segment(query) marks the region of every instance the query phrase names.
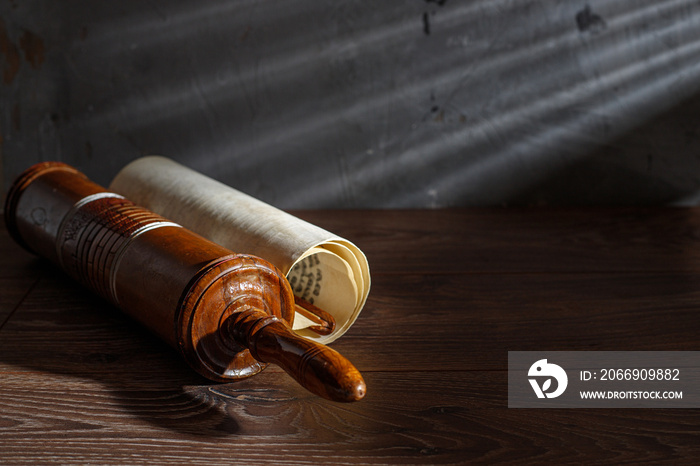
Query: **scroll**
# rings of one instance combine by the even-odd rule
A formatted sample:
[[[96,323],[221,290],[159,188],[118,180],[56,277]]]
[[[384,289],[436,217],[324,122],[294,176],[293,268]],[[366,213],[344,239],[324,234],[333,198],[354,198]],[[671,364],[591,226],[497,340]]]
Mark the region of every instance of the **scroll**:
[[[30,167],[15,180],[8,194],[4,216],[9,233],[25,249],[49,259],[80,283],[111,302],[173,346],[196,371],[211,380],[232,381],[256,375],[270,363],[277,364],[309,391],[330,400],[347,402],[361,400],[366,392],[366,385],[359,371],[344,357],[332,349],[293,333],[290,327],[295,316],[295,301],[290,284],[277,268],[261,258],[228,250],[94,183],[74,168],[59,162],[45,162]]]
[[[229,249],[262,257],[279,268],[289,281],[295,295],[303,300],[297,303],[293,329],[297,334],[321,343],[330,343],[345,333],[355,321],[365,304],[370,286],[369,266],[365,255],[351,242],[164,157],[148,156],[137,160],[124,167],[111,182],[110,190]],[[331,315],[336,327],[328,334],[319,331],[322,313],[309,312],[308,307],[298,304],[306,302]]]

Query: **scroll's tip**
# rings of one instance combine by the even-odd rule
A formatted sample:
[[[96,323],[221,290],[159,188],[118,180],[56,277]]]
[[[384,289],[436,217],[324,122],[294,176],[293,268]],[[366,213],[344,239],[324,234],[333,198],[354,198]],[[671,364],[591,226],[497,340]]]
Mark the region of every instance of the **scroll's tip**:
[[[348,379],[342,392],[340,395],[332,398],[336,401],[349,402],[354,402],[363,399],[366,394],[367,390],[364,380],[358,372],[354,377]]]
[[[350,398],[350,401],[358,401],[362,399],[366,394],[366,385],[364,381],[365,380],[360,380],[360,382],[356,384]]]

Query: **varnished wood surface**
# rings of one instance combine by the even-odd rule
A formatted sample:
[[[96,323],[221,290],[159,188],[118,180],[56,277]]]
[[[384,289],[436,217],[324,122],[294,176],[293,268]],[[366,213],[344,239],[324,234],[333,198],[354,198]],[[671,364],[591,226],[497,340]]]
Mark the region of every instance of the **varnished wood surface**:
[[[272,367],[249,380],[228,384],[210,383],[195,374],[175,352],[100,299],[89,294],[50,265],[23,252],[0,228],[0,464],[77,463],[108,464],[460,464],[472,461],[509,464],[600,461],[613,464],[666,460],[672,463],[693,463],[700,453],[700,411],[688,409],[593,409],[519,410],[507,408],[507,350],[700,350],[700,209],[551,209],[411,211],[304,211],[295,214],[356,242],[369,258],[373,282],[367,305],[350,331],[332,345],[358,367],[368,384],[365,399],[349,405],[330,402],[306,392],[282,371]]]

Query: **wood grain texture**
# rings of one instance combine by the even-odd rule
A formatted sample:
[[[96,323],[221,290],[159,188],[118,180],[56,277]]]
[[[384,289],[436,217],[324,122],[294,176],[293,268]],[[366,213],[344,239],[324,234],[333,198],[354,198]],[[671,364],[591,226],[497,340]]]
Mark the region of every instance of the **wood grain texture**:
[[[541,208],[426,210],[384,210],[362,211],[299,211],[294,213],[304,219],[352,240],[367,254],[373,275],[417,271],[421,273],[563,273],[656,271],[661,272],[700,269],[700,250],[694,247],[700,238],[700,217],[695,210],[682,208],[619,208]]]
[[[12,251],[13,243],[4,243],[1,270],[19,269],[17,276],[0,276],[0,309],[15,309],[0,331],[0,462],[11,464],[64,463],[133,464],[463,464],[471,461],[508,464],[571,462],[635,463],[650,462],[692,463],[700,453],[700,413],[691,409],[582,409],[532,410],[507,408],[507,350],[700,350],[700,210],[690,209],[592,209],[548,210],[380,211],[301,212],[301,216],[354,240],[368,255],[373,274],[371,297],[355,325],[332,345],[360,369],[369,389],[364,400],[350,405],[330,402],[308,393],[281,370],[271,367],[258,376],[234,383],[214,384],[193,373],[175,352],[104,301],[83,290],[51,266]]]
[[[0,295],[0,330],[4,325],[12,314],[18,307],[38,280],[36,279],[18,279],[0,278],[0,289],[2,292]]]

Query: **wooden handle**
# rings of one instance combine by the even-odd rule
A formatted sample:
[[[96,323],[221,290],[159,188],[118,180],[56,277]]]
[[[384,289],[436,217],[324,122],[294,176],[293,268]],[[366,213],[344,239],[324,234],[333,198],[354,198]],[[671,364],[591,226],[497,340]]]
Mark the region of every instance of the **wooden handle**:
[[[302,338],[292,332],[283,321],[258,309],[246,306],[229,317],[221,328],[224,333],[223,338],[232,337],[236,343],[249,349],[254,358],[262,362],[277,364],[309,391],[332,401],[348,402],[362,399],[366,392],[366,386],[361,374],[348,360],[334,350],[321,344]]]

